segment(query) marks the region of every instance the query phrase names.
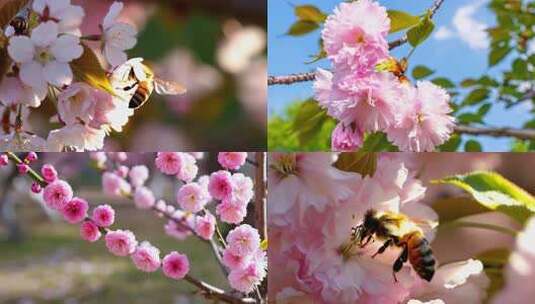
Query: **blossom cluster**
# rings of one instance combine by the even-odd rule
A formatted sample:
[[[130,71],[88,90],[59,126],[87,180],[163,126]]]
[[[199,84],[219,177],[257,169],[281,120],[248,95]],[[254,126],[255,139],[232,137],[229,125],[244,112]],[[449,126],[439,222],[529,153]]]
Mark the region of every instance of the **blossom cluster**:
[[[420,81],[414,86],[404,77],[397,76],[393,73],[399,63],[389,55],[389,46],[386,38],[390,29],[390,22],[386,9],[373,0],[342,2],[327,19],[322,34],[324,49],[333,66],[332,71],[318,69],[314,85],[315,97],[328,114],[339,121],[332,135],[332,149],[336,151],[355,150],[362,146],[365,135],[376,132],[384,132],[390,141],[402,151],[432,151],[450,137],[454,126],[454,118],[449,115],[452,111],[449,105],[450,96],[444,89],[428,81]],[[378,67],[382,65],[389,67],[384,71]]]
[[[472,259],[441,265],[439,260],[439,265],[432,280],[428,282],[418,276],[408,262],[397,273],[397,283],[392,276],[392,267],[400,252],[399,248],[390,248],[377,256],[371,257],[383,245],[376,241],[364,247],[358,246],[353,238],[352,229],[362,223],[364,214],[370,209],[406,214],[410,219],[415,219],[429,241],[433,241],[438,217],[434,210],[422,202],[426,189],[417,176],[415,165],[405,154],[382,154],[378,156],[376,172],[371,176],[341,170],[333,166],[339,155],[335,153],[293,153],[283,154],[271,153],[270,158],[268,213],[270,249],[268,253],[271,271],[269,277],[270,297],[280,303],[424,303],[443,303],[481,303],[486,297],[486,289],[490,283],[483,270],[483,265],[480,261]]]
[[[0,84],[0,102],[3,107],[5,122],[0,139],[0,149],[6,151],[48,151],[57,152],[67,150],[84,151],[102,150],[106,135],[113,131],[121,132],[134,111],[128,107],[135,90],[124,90],[132,82],[116,71],[130,70],[132,64],[128,59],[125,51],[135,47],[137,31],[133,26],[118,19],[124,4],[115,1],[102,21],[100,33],[83,36],[80,29],[85,13],[81,6],[73,5],[70,0],[34,0],[14,18],[24,18],[24,22],[13,22],[2,31],[7,40],[7,72]],[[35,130],[31,130],[28,118],[31,112],[43,107],[47,103],[53,103],[57,112],[50,120],[53,127],[42,132],[43,126],[34,126]],[[93,50],[88,42],[98,40],[100,48]],[[106,66],[102,67],[96,56],[101,56],[106,62]],[[20,27],[23,23],[28,27]]]
[[[176,205],[170,204],[161,199],[157,200],[155,195],[145,184],[150,176],[147,166],[140,165],[129,168],[122,163],[127,159],[122,154],[97,152],[91,155],[99,167],[103,168],[102,183],[104,192],[110,195],[132,198],[137,208],[153,211],[169,219],[164,229],[168,235],[183,240],[192,235],[206,241],[212,241],[218,225],[217,219],[208,208],[212,202],[217,201],[216,214],[222,222],[239,225],[247,216],[247,207],[254,194],[252,178],[236,171],[246,163],[247,152],[219,152],[218,162],[225,170],[220,170],[208,175],[198,176],[197,155],[183,152],[159,152],[155,159],[155,166],[162,174],[173,176],[181,183],[175,195]],[[225,242],[221,239],[223,247],[222,263],[229,270],[228,279],[231,287],[243,293],[251,293],[262,281],[266,275],[267,261],[265,252],[261,247],[261,241],[258,231],[247,224],[241,224],[229,232]]]

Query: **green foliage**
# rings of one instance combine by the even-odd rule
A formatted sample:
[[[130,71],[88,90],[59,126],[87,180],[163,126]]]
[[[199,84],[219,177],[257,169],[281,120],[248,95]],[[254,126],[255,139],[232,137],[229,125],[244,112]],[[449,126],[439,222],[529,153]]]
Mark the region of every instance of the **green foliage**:
[[[463,101],[463,105],[473,105],[478,103],[488,98],[489,94],[489,89],[488,89],[484,87],[480,87],[473,90],[467,95]]]
[[[429,14],[428,14],[422,18],[418,24],[410,29],[407,33],[408,40],[411,46],[416,47],[427,39],[433,31],[435,27],[434,23]]]
[[[377,166],[377,153],[371,152],[366,152],[361,151],[357,152],[344,152],[340,154],[334,166],[342,171],[359,173],[362,177],[369,176],[373,176],[376,170]]]
[[[305,144],[313,138],[321,129],[324,124],[328,119],[326,111],[320,107],[317,101],[311,99],[302,103],[298,111],[292,124],[292,130],[297,136],[300,144]]]
[[[494,249],[480,253],[475,257],[482,262],[484,266],[484,270],[487,276],[490,280],[490,285],[487,289],[488,296],[489,300],[497,292],[503,288],[504,282],[504,270],[505,266],[508,262],[511,250],[507,248],[502,248],[498,249]]]
[[[316,23],[308,21],[304,21],[300,20],[292,24],[289,29],[287,33],[287,35],[294,36],[302,36],[314,31],[319,28],[319,25]]]
[[[458,187],[466,191],[479,203],[483,206],[489,209],[504,213],[517,221],[521,223],[525,222],[528,218],[535,214],[535,198],[525,191],[500,175],[492,172],[474,172],[464,175],[457,175],[434,181],[434,183],[443,184],[450,184]]]
[[[391,24],[390,29],[390,33],[394,33],[408,28],[413,26],[417,24],[420,20],[419,16],[414,16],[405,12],[396,10],[388,10],[387,12],[390,19]]]
[[[438,150],[442,152],[455,152],[460,147],[461,141],[462,141],[460,136],[457,134],[453,134],[445,143],[438,147]]]
[[[434,71],[425,66],[421,65],[417,65],[419,66],[414,67],[412,71],[412,76],[417,80],[419,80],[427,77],[433,74],[434,72]]]
[[[312,5],[300,5],[294,7],[294,15],[296,16],[297,20],[291,25],[286,34],[292,36],[302,36],[317,30],[327,17],[328,16],[318,8]]]
[[[476,140],[471,139],[471,140],[466,141],[464,148],[465,151],[468,152],[480,152],[482,151],[482,147],[480,143]]]

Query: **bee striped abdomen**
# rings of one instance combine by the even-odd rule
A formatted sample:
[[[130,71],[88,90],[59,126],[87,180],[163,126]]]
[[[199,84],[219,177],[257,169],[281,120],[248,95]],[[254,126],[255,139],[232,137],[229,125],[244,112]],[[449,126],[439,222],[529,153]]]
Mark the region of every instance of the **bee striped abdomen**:
[[[129,104],[129,108],[134,109],[136,109],[142,106],[148,99],[150,95],[149,89],[148,89],[146,85],[143,85],[143,83],[140,83],[131,99]]]
[[[409,261],[418,275],[422,278],[430,282],[435,272],[435,265],[436,261],[433,255],[432,250],[428,242],[422,235],[418,234],[414,234],[408,241],[409,257]]]

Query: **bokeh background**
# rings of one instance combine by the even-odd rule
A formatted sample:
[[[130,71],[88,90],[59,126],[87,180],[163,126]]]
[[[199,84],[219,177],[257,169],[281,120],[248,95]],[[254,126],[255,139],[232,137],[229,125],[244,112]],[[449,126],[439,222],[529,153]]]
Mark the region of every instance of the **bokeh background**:
[[[231,0],[227,1],[207,0],[124,0],[125,8],[120,17],[123,21],[134,24],[139,31],[137,47],[129,52],[129,57],[143,57],[161,78],[176,81],[186,86],[189,91],[185,96],[164,98],[154,95],[147,105],[136,112],[123,133],[115,133],[107,140],[107,148],[116,151],[132,151],[141,152],[183,150],[200,151],[223,149],[231,151],[243,150],[248,151],[266,150],[266,72],[267,68],[266,55],[266,1]],[[100,32],[98,27],[113,1],[107,0],[73,0],[72,2],[84,7],[86,14],[82,28],[84,34],[95,34]]]
[[[195,288],[186,282],[175,281],[167,278],[160,272],[146,273],[137,270],[129,258],[117,257],[109,253],[102,240],[95,243],[88,243],[79,237],[79,225],[70,225],[57,213],[46,208],[40,197],[29,193],[30,179],[13,172],[13,165],[0,169],[0,303],[71,303],[174,303],[178,304],[205,303],[204,298],[195,294]],[[166,234],[164,228],[167,220],[160,218],[151,211],[137,209],[132,201],[112,198],[102,193],[100,175],[97,169],[92,167],[88,153],[40,153],[40,161],[31,167],[39,168],[42,163],[50,163],[56,166],[61,178],[69,181],[78,195],[87,199],[91,207],[105,203],[110,204],[116,211],[116,227],[132,230],[138,240],[147,240],[160,249],[163,253],[175,250],[187,254],[190,260],[191,270],[190,274],[215,286],[229,290],[229,285],[214,257],[209,245],[193,237],[180,241]],[[179,184],[176,179],[159,173],[154,167],[155,153],[128,153],[127,166],[142,164],[148,165],[151,175],[147,184],[154,192],[156,197],[171,203],[175,201],[175,194]],[[203,159],[198,161],[200,175],[218,170],[217,153],[205,153]],[[240,171],[254,178],[253,166],[245,165]],[[226,234],[228,227],[221,224],[222,233]]]

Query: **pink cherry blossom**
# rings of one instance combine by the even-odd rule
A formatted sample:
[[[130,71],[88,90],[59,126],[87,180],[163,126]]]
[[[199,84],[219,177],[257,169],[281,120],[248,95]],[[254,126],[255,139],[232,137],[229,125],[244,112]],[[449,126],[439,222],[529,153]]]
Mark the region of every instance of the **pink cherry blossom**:
[[[232,195],[233,187],[232,183],[231,174],[227,171],[221,170],[211,174],[208,186],[208,190],[211,196],[216,199],[220,200],[227,199]]]
[[[101,237],[101,233],[98,226],[94,223],[91,221],[85,221],[81,224],[80,229],[80,234],[82,238],[83,239],[90,242],[96,242]]]
[[[225,266],[229,268],[231,270],[238,269],[242,269],[249,265],[250,262],[253,257],[252,255],[237,255],[233,254],[228,248],[223,251],[223,253],[222,260]]]
[[[127,230],[118,230],[114,231],[110,231],[106,234],[105,239],[106,246],[111,253],[117,256],[128,256],[134,252],[138,243],[135,238],[135,235],[131,231]]]
[[[363,143],[363,139],[364,135],[360,130],[355,124],[346,125],[345,123],[341,122],[336,126],[331,136],[331,148],[333,151],[337,151],[341,152],[346,151],[354,151],[361,147]]]
[[[1,154],[0,157],[0,166],[3,166],[1,167],[8,165],[9,161],[9,159],[7,155],[5,154]]]
[[[163,258],[162,268],[165,275],[170,278],[177,280],[183,279],[189,271],[190,266],[189,261],[186,255],[179,253],[175,251],[172,251]]]
[[[190,183],[181,187],[178,191],[176,197],[177,202],[183,210],[195,213],[200,211],[204,208],[207,203],[209,199],[208,193],[206,193],[202,187],[197,183]]]
[[[42,188],[40,184],[36,182],[33,182],[31,186],[31,190],[32,192],[37,194],[41,192],[42,190]]]
[[[28,172],[30,168],[27,164],[21,163],[23,164],[17,164],[17,170],[19,174],[23,175],[27,173],[28,173]]]
[[[216,219],[211,213],[207,212],[204,216],[200,217],[197,217],[195,224],[195,233],[202,238],[206,240],[211,240],[215,231]]]
[[[111,172],[105,172],[102,176],[102,186],[105,193],[109,195],[116,196],[121,196],[124,194],[130,193],[131,187],[129,183],[125,180],[116,174]]]
[[[232,175],[233,194],[232,194],[234,198],[246,204],[252,199],[254,195],[253,182],[251,178],[241,173],[236,173]]]
[[[376,64],[388,55],[388,45],[386,38],[390,28],[390,21],[387,15],[386,9],[374,1],[370,0],[357,1],[359,2],[341,3],[335,8],[334,13],[327,18],[322,34],[322,38],[324,43],[324,48],[328,56],[334,63],[337,69],[345,69],[354,71],[356,76],[362,76],[374,70]]]
[[[115,210],[109,205],[99,205],[93,210],[91,219],[99,226],[102,227],[108,227],[112,225],[114,223],[115,219]]]
[[[216,213],[220,218],[224,222],[232,224],[238,224],[243,221],[247,213],[247,203],[244,202],[234,197],[229,198],[231,199],[226,199],[216,206]]]
[[[161,263],[159,253],[160,255],[160,250],[149,243],[145,241],[140,244],[131,255],[131,258],[136,267],[142,271],[147,272],[153,272],[159,269]]]
[[[260,245],[260,237],[256,229],[247,224],[243,224],[230,231],[226,238],[228,246],[228,250],[233,254],[239,256],[250,255],[256,252]]]
[[[145,187],[141,187],[136,189],[134,196],[134,201],[137,207],[141,209],[149,209],[153,206],[154,206],[156,200],[152,191]]]
[[[57,180],[45,186],[43,193],[43,198],[47,206],[58,211],[63,209],[66,204],[71,200],[73,196],[73,192],[71,186],[65,181],[61,180]]]
[[[141,186],[145,183],[149,176],[149,171],[147,167],[143,165],[139,165],[131,168],[128,174],[130,181],[131,185],[136,188]]]
[[[30,163],[36,161],[38,158],[38,156],[36,152],[30,152],[26,155],[25,160],[26,162]]]
[[[244,268],[238,268],[231,271],[228,277],[229,282],[231,287],[241,292],[248,293],[253,291],[254,287],[260,283],[263,277],[260,270],[256,264],[253,263]]]
[[[455,119],[448,114],[452,112],[449,103],[449,94],[443,89],[427,81],[418,81],[416,89],[412,88],[408,88],[409,92],[409,98],[400,109],[401,115],[397,124],[387,130],[388,139],[398,146],[402,151],[425,152],[429,152],[434,151],[436,147],[444,143],[450,136],[453,130]]]
[[[221,166],[226,169],[233,170],[237,170],[242,166],[244,165],[247,158],[247,153],[245,152],[219,152],[218,155],[218,161]]]
[[[194,180],[198,173],[198,167],[196,163],[196,159],[191,155],[188,153],[181,153],[182,157],[182,165],[180,170],[177,175],[177,178],[182,181],[186,182],[190,182]]]
[[[177,152],[158,152],[157,157],[155,162],[157,167],[162,173],[170,175],[177,175],[181,171],[182,167],[182,157],[181,153]]]
[[[66,204],[62,210],[62,214],[67,221],[72,224],[78,223],[85,219],[87,215],[87,212],[89,208],[89,204],[83,199],[75,197]]]
[[[55,181],[57,178],[58,174],[56,170],[53,165],[49,164],[46,164],[42,166],[41,171],[42,176],[44,179],[46,181],[50,183]]]
[[[118,167],[115,172],[116,172],[116,174],[120,176],[120,177],[124,179],[129,176],[128,175],[130,169],[126,166],[122,165]]]

